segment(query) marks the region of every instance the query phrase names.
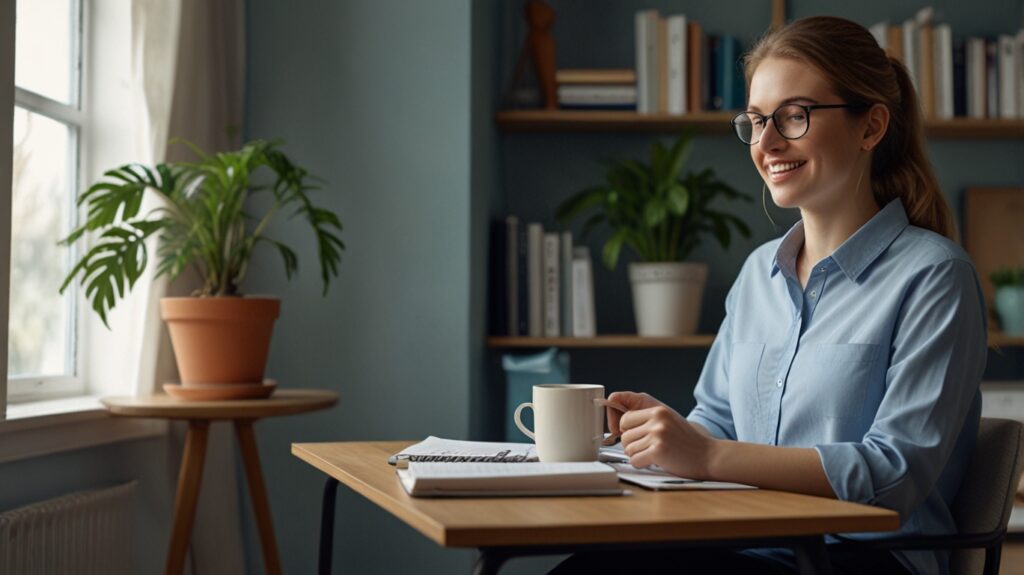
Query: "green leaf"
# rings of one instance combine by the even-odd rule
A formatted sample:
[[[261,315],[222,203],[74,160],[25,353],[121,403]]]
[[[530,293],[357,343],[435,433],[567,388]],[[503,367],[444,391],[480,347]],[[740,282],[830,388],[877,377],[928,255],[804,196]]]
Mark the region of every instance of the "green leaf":
[[[666,205],[662,202],[656,199],[651,199],[646,204],[644,208],[644,225],[649,228],[654,228],[660,225],[665,219],[667,215]]]
[[[572,196],[560,204],[556,209],[556,219],[561,223],[567,223],[577,217],[582,213],[591,208],[604,203],[608,194],[608,189],[603,186],[593,186],[585,189]]]
[[[611,270],[615,268],[617,264],[623,243],[629,230],[622,229],[613,235],[605,244],[603,248],[603,261],[606,267]]]
[[[681,134],[674,144],[670,153],[668,170],[666,176],[666,181],[673,181],[677,180],[684,164],[687,160],[692,149],[692,134],[688,133]]]
[[[689,206],[689,193],[685,186],[677,182],[672,185],[667,192],[666,201],[668,209],[673,215],[682,216],[686,214]]]

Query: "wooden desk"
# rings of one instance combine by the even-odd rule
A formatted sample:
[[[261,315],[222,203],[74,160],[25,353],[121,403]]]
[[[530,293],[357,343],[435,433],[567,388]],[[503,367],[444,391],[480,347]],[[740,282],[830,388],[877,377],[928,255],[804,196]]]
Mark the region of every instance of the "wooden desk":
[[[889,510],[823,498],[767,490],[651,492],[629,485],[634,495],[619,497],[572,497],[433,499],[408,497],[386,458],[413,442],[293,443],[291,453],[330,476],[324,490],[320,550],[320,574],[330,573],[336,486],[340,481],[443,547],[476,547],[482,551],[473,573],[482,574],[496,573],[504,561],[514,556],[568,553],[597,545],[602,548],[725,544],[732,547],[785,546],[794,547],[802,573],[826,573],[830,571],[824,545],[824,534],[896,530],[899,526],[898,514]]]
[[[120,416],[188,420],[188,429],[179,475],[170,543],[165,565],[165,575],[176,575],[182,573],[194,519],[201,481],[210,421],[230,419],[234,423],[262,545],[264,563],[267,574],[281,574],[281,567],[255,437],[252,426],[255,420],[270,417],[295,414],[327,408],[335,404],[338,398],[336,392],[320,390],[278,390],[268,399],[209,401],[182,401],[163,395],[136,397],[109,397],[100,399],[111,415]]]

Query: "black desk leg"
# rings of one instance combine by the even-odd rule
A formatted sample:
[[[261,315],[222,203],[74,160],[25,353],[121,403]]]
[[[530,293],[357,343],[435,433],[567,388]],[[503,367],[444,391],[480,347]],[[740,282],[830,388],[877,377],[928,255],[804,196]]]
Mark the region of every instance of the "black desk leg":
[[[825,547],[824,536],[812,537],[800,538],[793,543],[798,571],[801,575],[831,575],[832,571],[828,554]]]
[[[474,566],[473,575],[496,575],[504,563],[509,557],[509,555],[493,549],[480,549],[480,555]]]
[[[321,525],[319,548],[319,562],[318,571],[319,575],[331,575],[334,524],[336,511],[336,500],[338,480],[332,477],[328,477],[325,484],[322,502]]]

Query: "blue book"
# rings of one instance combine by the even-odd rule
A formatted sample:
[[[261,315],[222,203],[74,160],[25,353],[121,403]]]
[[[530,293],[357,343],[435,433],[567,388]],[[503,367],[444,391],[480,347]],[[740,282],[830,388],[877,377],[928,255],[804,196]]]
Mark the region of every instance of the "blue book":
[[[742,110],[745,106],[745,82],[742,72],[740,60],[742,53],[742,48],[737,38],[728,34],[723,34],[720,39],[717,52],[716,73],[719,83],[721,98],[721,110]]]

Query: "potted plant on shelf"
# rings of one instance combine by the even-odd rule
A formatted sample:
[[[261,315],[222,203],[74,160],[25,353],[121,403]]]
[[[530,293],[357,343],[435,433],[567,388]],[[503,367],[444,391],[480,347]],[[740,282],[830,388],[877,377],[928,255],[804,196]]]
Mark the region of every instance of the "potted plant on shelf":
[[[1016,336],[1024,336],[1024,267],[1011,268],[1005,267],[992,272],[990,278],[996,290],[995,297],[995,308],[998,314],[1003,333]]]
[[[708,234],[717,239],[724,249],[729,247],[734,229],[745,237],[751,236],[748,226],[735,215],[709,207],[716,198],[751,201],[749,197],[717,179],[712,169],[681,174],[692,146],[692,134],[687,133],[679,136],[670,149],[657,140],[652,144],[650,165],[627,158],[610,164],[603,184],[587,188],[573,195],[557,208],[556,215],[560,222],[568,222],[587,212],[595,212],[584,223],[581,235],[585,237],[597,225],[606,225],[613,233],[603,246],[602,260],[608,269],[615,269],[624,245],[633,251],[640,261],[629,265],[629,275],[633,293],[634,309],[639,336],[663,337],[692,334],[696,332],[702,296],[708,269],[706,264],[684,261]]]
[[[288,246],[264,235],[272,217],[285,210],[306,220],[316,237],[324,295],[332,277],[336,277],[344,245],[337,234],[343,228],[337,214],[313,204],[306,193],[313,189],[308,172],[280,150],[281,143],[256,140],[230,152],[210,154],[185,141],[198,158],[193,162],[160,163],[152,167],[131,163],[108,171],[79,197],[78,204],[86,206],[86,220],[60,243],[70,246],[91,237],[95,239],[68,274],[60,290],[64,292],[77,276],[98,317],[107,325],[107,312],[133,287],[151,261],[145,241],[153,235],[158,238],[156,275],[174,278],[190,267],[197,272],[203,283],[190,297],[161,299],[161,314],[168,325],[183,388],[165,387],[169,392],[184,396],[189,388],[212,390],[220,397],[269,395],[273,388],[263,380],[271,333],[280,309],[280,300],[270,297],[242,297],[240,287],[256,247],[263,243],[278,250],[289,280],[298,270],[298,255]],[[250,213],[245,203],[251,194],[270,194],[269,207],[261,214]],[[154,193],[162,205],[140,214],[145,194]],[[258,183],[254,178],[267,171],[273,176],[269,184]]]

